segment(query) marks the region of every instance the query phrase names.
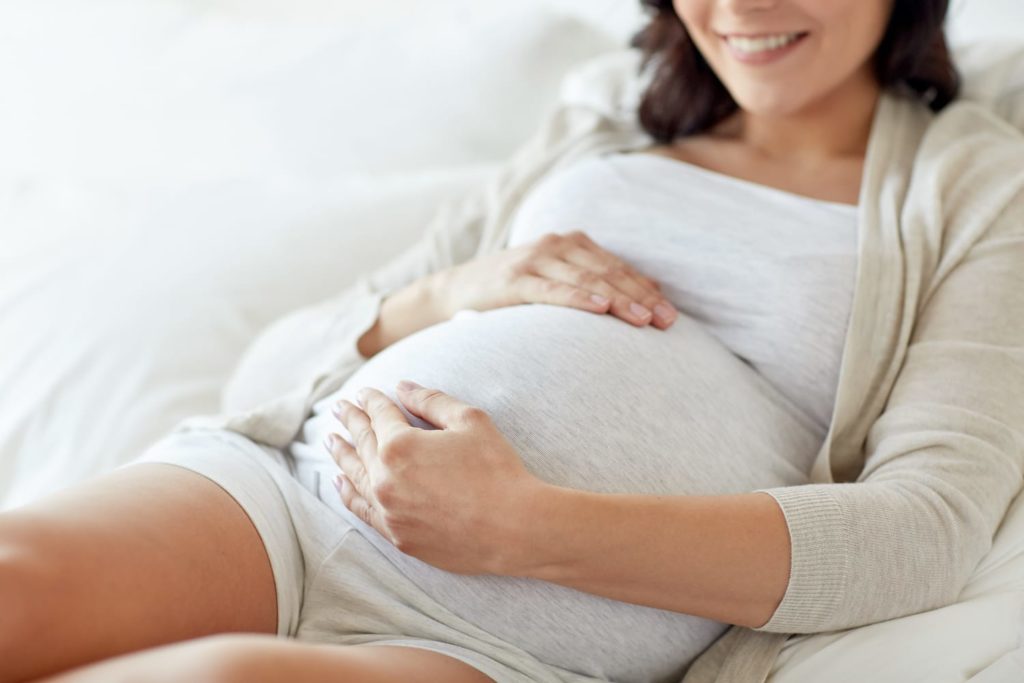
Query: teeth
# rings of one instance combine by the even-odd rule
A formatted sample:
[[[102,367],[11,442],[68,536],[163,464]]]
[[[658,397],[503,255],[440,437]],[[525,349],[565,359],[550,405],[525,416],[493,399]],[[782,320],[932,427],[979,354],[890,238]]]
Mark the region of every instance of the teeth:
[[[800,33],[793,33],[789,34],[783,34],[753,38],[734,36],[730,36],[726,38],[727,42],[736,49],[743,52],[752,54],[780,48],[793,42],[799,37]]]

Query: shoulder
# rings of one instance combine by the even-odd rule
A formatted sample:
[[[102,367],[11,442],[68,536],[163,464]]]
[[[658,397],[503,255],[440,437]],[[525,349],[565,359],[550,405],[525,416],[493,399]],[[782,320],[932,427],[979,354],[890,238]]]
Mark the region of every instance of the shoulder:
[[[944,149],[973,146],[980,151],[988,152],[1000,147],[1005,148],[1010,153],[1019,153],[1024,143],[1024,132],[996,113],[990,105],[972,100],[961,99],[953,102],[932,117],[925,132],[922,148],[931,153],[937,153]]]
[[[1024,209],[1024,133],[984,104],[967,100],[957,100],[930,118],[921,140],[914,163],[914,184],[924,196],[917,199],[941,214],[948,230],[956,230],[957,225],[973,225],[980,229],[979,217],[989,216],[989,227],[1000,230],[1024,228],[1004,220],[998,228],[995,223],[998,216]]]

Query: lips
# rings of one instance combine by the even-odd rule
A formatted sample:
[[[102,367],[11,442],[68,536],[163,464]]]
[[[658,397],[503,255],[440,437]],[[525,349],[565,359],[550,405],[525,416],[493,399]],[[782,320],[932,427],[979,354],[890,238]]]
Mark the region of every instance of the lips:
[[[741,51],[749,53],[757,53],[780,48],[791,43],[796,41],[802,34],[799,32],[780,34],[750,37],[735,35],[725,37],[726,42],[732,47]]]
[[[721,39],[725,42],[732,54],[741,61],[753,64],[762,64],[774,61],[792,50],[804,40],[809,34],[805,32],[788,32],[753,34],[720,34]]]

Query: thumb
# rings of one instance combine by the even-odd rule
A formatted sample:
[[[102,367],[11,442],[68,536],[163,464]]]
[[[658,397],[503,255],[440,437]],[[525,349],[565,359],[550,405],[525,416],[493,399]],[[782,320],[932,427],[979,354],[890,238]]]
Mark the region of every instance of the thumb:
[[[468,405],[437,389],[423,387],[408,380],[403,380],[397,384],[397,396],[409,412],[439,428],[446,429],[461,421]]]

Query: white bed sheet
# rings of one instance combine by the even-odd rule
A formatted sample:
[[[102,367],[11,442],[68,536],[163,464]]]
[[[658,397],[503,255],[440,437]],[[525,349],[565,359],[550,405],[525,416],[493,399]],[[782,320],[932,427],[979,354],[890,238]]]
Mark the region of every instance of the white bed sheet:
[[[10,508],[128,460],[186,416],[216,411],[222,388],[245,345],[274,317],[340,290],[362,270],[382,263],[417,234],[439,201],[479,183],[534,130],[570,65],[619,46],[641,21],[636,3],[619,0],[535,0],[512,3],[449,0],[376,3],[328,0],[92,0],[14,0],[0,5],[0,204],[0,507]],[[960,601],[946,608],[842,632],[791,637],[770,679],[773,683],[1024,680],[1024,499],[1018,498]],[[973,0],[954,4],[952,34],[959,42],[1022,33],[1024,6],[1017,0]],[[987,42],[959,52],[972,71],[971,94],[982,99],[1024,92],[1024,67],[988,68],[1005,49]],[[1004,112],[1024,125],[1024,94],[1000,101]]]

